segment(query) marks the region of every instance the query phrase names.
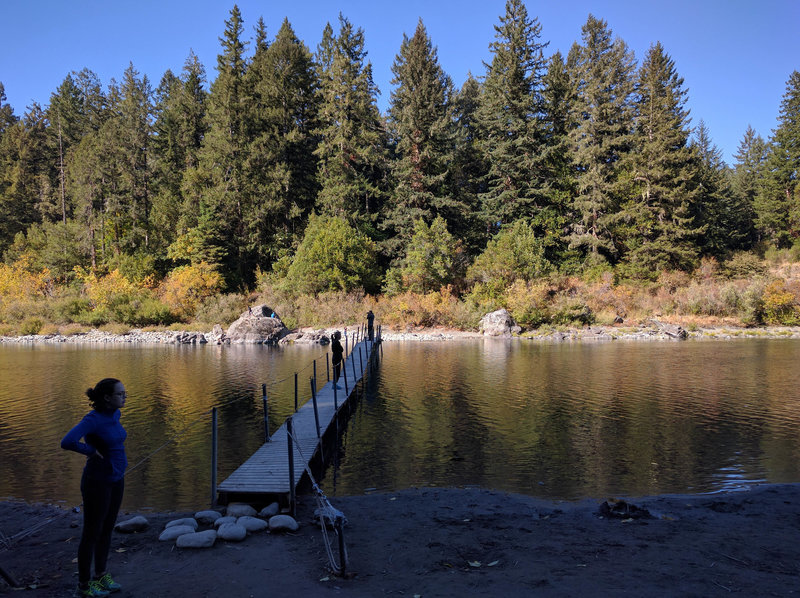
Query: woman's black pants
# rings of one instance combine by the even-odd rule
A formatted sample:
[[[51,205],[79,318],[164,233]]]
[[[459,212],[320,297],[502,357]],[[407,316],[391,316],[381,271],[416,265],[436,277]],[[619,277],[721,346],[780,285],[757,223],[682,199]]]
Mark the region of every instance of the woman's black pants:
[[[84,509],[83,530],[78,550],[79,584],[86,584],[91,578],[91,565],[94,556],[95,575],[105,574],[112,533],[121,504],[124,490],[124,479],[114,482],[87,479],[85,473],[81,480],[81,489]]]

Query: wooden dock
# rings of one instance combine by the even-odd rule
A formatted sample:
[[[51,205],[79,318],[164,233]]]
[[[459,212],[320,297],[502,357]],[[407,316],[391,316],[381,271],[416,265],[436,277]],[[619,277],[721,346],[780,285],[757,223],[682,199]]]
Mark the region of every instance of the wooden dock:
[[[347,390],[345,390],[345,375],[343,371],[338,382],[339,389],[335,391],[332,380],[316,390],[316,415],[311,397],[292,415],[293,478],[290,484],[289,447],[286,422],[270,436],[270,441],[262,445],[256,452],[217,487],[218,503],[223,504],[236,500],[286,501],[292,490],[298,487],[306,474],[306,467],[316,460],[324,465],[324,457],[321,453],[324,439],[329,431],[335,431],[335,422],[344,408],[348,407],[364,377],[368,374],[369,364],[378,342],[363,340],[355,344],[343,363],[347,373]]]

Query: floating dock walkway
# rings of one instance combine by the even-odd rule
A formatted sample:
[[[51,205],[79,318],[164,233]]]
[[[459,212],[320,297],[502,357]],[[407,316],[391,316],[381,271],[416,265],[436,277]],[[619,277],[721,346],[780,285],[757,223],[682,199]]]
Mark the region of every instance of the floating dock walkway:
[[[276,501],[287,503],[303,480],[307,468],[314,462],[324,465],[324,440],[329,432],[336,433],[337,429],[336,422],[345,408],[349,409],[359,386],[369,371],[371,361],[380,342],[380,330],[375,341],[363,340],[356,343],[342,364],[343,370],[336,389],[332,380],[314,392],[311,399],[306,402],[245,462],[228,477],[217,486],[218,504],[226,504],[235,500],[248,500],[260,502]],[[292,443],[289,442],[287,425],[291,425]],[[288,458],[291,446],[292,459]]]

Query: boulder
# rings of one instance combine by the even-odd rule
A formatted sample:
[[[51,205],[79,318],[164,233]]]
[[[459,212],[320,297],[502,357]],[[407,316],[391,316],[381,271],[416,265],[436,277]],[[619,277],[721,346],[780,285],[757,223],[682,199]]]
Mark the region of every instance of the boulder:
[[[237,519],[236,524],[241,526],[245,528],[247,532],[254,532],[266,530],[268,526],[267,522],[262,519],[254,517],[248,516],[244,516]]]
[[[297,531],[299,528],[297,521],[289,515],[275,515],[269,519],[269,528],[270,532],[276,532]]]
[[[230,516],[222,516],[214,522],[213,527],[218,528],[225,524],[230,523],[235,523],[238,517]]]
[[[282,337],[279,342],[281,344],[287,344],[291,343],[300,344],[315,344],[326,345],[330,343],[330,339],[327,333],[323,330],[314,330],[310,331],[289,333]]]
[[[652,318],[651,322],[657,327],[660,332],[669,337],[680,340],[684,340],[688,338],[688,332],[680,326],[671,324],[664,323]]]
[[[234,343],[267,344],[276,344],[288,331],[279,318],[274,314],[273,310],[265,305],[259,305],[249,309],[227,328],[226,338]]]
[[[203,344],[207,343],[207,339],[205,337],[202,333],[196,333],[183,331],[176,333],[173,339],[175,343],[180,344]]]
[[[166,523],[165,528],[169,528],[175,526],[188,526],[193,528],[195,532],[198,526],[198,522],[193,518],[181,518],[179,519],[173,520]]]
[[[145,530],[149,524],[148,520],[142,516],[136,516],[132,518],[122,522],[117,523],[114,529],[119,532],[124,533],[133,533]]]
[[[232,503],[226,507],[226,515],[231,517],[256,516],[257,512],[253,507],[247,504],[243,503]]]
[[[159,541],[173,541],[183,535],[195,533],[196,528],[186,525],[177,525],[166,528],[159,536]]]
[[[221,524],[217,530],[217,536],[221,539],[227,541],[241,541],[247,536],[247,530],[244,526],[234,522],[228,522],[228,523]]]
[[[176,541],[176,546],[180,548],[208,548],[213,546],[216,540],[217,534],[216,530],[205,530],[205,531],[181,535]]]
[[[494,312],[489,313],[483,316],[480,321],[479,328],[485,336],[509,336],[520,333],[521,329],[512,318],[508,311],[503,308]]]
[[[273,516],[279,514],[280,510],[278,503],[272,503],[261,510],[258,514],[258,516],[263,518],[268,519]]]
[[[222,516],[219,512],[212,510],[206,510],[195,513],[194,519],[198,522],[205,525],[212,525]]]

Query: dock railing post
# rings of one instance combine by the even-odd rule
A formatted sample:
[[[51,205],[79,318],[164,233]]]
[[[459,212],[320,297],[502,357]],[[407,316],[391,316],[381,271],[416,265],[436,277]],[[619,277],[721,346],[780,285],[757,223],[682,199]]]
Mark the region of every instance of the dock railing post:
[[[344,355],[345,359],[348,353],[348,336],[345,328],[345,348]]]
[[[327,381],[330,382],[330,369],[329,356],[330,354],[326,352],[326,367]]]
[[[363,384],[364,366],[363,362],[363,358],[362,347],[359,347],[359,360],[361,372],[362,380],[362,386]]]
[[[293,437],[292,417],[290,416],[286,422],[288,453],[289,475],[290,501],[290,514],[294,519],[296,511],[296,501],[294,479],[294,464]]]
[[[334,405],[335,409],[335,413],[338,412],[338,396],[337,392],[338,388],[337,382],[334,382],[333,385]]]
[[[341,364],[341,370],[344,378],[344,382],[346,394],[346,397],[349,396],[348,382],[347,378],[346,359],[346,357]]]
[[[314,378],[310,378],[310,382],[312,397],[314,414],[316,427],[316,433],[319,440],[320,437],[320,427],[317,401],[316,392]]]
[[[358,378],[356,370],[355,358],[355,354],[354,353],[351,357],[351,361],[353,373],[353,382],[354,390],[356,389],[356,385]]]
[[[313,377],[315,385],[316,385],[317,378],[317,374],[316,359],[314,359],[313,362]]]
[[[262,384],[263,415],[264,421],[264,426],[265,442],[271,442],[269,431],[268,410],[268,401],[266,388],[266,384]]]
[[[298,408],[298,375],[295,371],[294,376],[294,411],[297,412]]]
[[[212,407],[212,429],[211,452],[211,505],[212,509],[216,505],[217,497],[217,443],[217,436],[218,432],[217,425],[217,407]]]

